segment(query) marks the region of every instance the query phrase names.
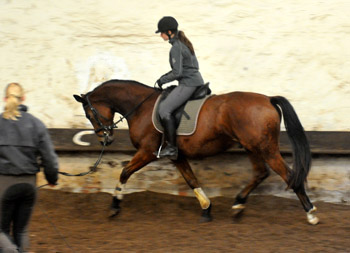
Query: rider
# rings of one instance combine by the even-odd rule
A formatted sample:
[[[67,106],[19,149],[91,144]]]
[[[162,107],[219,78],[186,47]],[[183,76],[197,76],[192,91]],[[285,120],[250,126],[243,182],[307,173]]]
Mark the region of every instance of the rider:
[[[177,159],[178,151],[176,143],[176,130],[175,119],[172,113],[179,107],[187,101],[198,87],[204,84],[203,79],[199,71],[199,66],[192,44],[182,31],[178,31],[178,24],[175,18],[168,16],[164,16],[158,23],[158,30],[155,32],[160,34],[164,41],[169,41],[172,45],[170,52],[170,59],[169,59],[172,70],[169,72],[161,76],[157,81],[158,86],[161,88],[163,84],[176,80],[180,83],[175,89],[174,88],[165,100],[160,103],[159,108],[159,114],[164,130],[166,146],[159,154],[160,157],[169,157],[175,160]]]

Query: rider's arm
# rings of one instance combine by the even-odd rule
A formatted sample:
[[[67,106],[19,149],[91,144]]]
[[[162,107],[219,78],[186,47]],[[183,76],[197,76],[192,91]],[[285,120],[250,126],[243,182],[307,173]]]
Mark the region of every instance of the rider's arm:
[[[170,54],[170,64],[172,68],[172,70],[160,78],[161,83],[167,83],[172,81],[181,79],[182,78],[183,68],[182,58],[181,45],[180,43],[175,43],[171,49]]]

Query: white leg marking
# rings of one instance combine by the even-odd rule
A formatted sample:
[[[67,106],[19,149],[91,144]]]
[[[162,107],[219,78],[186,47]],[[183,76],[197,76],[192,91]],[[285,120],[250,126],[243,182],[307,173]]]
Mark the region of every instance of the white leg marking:
[[[318,209],[314,206],[312,209],[307,212],[307,219],[310,224],[315,225],[319,223],[319,218],[314,214],[313,213]]]
[[[237,205],[233,205],[232,208],[232,209],[237,210],[241,210],[245,208],[245,205],[243,204],[235,204]]]
[[[203,209],[207,209],[210,205],[210,201],[209,199],[201,188],[195,188],[194,191],[195,195],[200,203],[200,204],[202,208]]]
[[[122,183],[118,182],[115,189],[114,194],[113,196],[118,198],[116,199],[122,200],[123,198],[123,194],[122,192],[125,187],[125,184],[120,184]]]

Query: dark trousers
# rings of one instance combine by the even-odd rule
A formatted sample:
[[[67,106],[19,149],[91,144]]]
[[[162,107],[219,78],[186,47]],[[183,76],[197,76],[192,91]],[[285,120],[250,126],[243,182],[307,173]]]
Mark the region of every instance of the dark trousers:
[[[20,183],[12,186],[8,188],[3,197],[2,202],[2,207],[1,230],[5,233],[9,235],[11,230],[11,224],[12,226],[12,231],[14,242],[18,247],[22,247],[22,239],[26,228],[29,222],[35,201],[36,197],[36,192],[35,188],[31,185],[26,183]]]
[[[17,252],[17,248],[21,251],[28,246],[27,227],[32,213],[36,198],[36,190],[35,185],[31,182],[34,177],[23,180],[22,178],[18,177],[19,184],[14,182],[4,189],[3,190],[1,200],[1,207],[0,238],[0,252]],[[15,181],[17,177],[13,177]],[[29,181],[27,182],[22,182],[20,181]],[[6,177],[8,178],[13,179],[10,177]]]

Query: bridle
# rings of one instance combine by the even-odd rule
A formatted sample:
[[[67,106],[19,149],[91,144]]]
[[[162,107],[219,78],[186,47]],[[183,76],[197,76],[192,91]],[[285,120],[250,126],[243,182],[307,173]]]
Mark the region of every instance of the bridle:
[[[96,121],[99,127],[93,131],[100,137],[105,137],[105,142],[109,135],[109,132],[114,129],[118,128],[118,126],[117,125],[125,119],[132,114],[147,100],[157,92],[159,91],[157,90],[156,90],[153,92],[142,101],[130,111],[120,118],[118,121],[114,122],[110,125],[104,125],[101,120],[101,118],[108,121],[108,119],[99,113],[97,109],[93,107],[90,101],[89,96],[90,95],[86,95],[85,100],[86,98],[87,103],[84,107],[88,106],[92,113],[95,121]],[[99,136],[97,132],[103,131],[103,136]]]
[[[122,118],[117,122],[110,125],[104,125],[101,120],[101,118],[108,121],[108,119],[99,113],[97,109],[93,107],[89,99],[89,96],[87,95],[85,96],[87,103],[84,107],[88,106],[92,113],[95,121],[96,121],[99,126],[99,128],[93,131],[97,134],[101,131],[103,130],[103,136],[98,136],[101,137],[105,137],[105,138],[109,136],[109,133],[112,129],[117,128],[117,124],[123,120],[123,118]]]

